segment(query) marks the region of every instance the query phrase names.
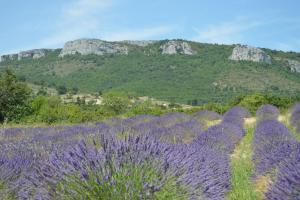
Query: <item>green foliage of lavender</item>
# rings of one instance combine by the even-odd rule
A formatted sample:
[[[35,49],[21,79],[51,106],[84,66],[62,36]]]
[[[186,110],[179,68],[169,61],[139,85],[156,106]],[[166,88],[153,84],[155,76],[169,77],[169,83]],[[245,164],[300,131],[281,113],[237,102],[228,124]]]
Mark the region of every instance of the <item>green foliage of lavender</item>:
[[[188,198],[183,188],[176,181],[176,177],[167,177],[163,185],[159,190],[155,191],[157,185],[162,184],[158,182],[166,178],[161,176],[163,174],[158,174],[153,163],[149,162],[145,162],[138,165],[134,165],[131,163],[125,163],[121,169],[116,169],[111,165],[109,166],[113,174],[110,178],[112,180],[105,180],[105,175],[101,173],[102,169],[95,171],[90,170],[86,175],[86,179],[84,180],[75,175],[67,175],[57,186],[58,198],[69,200],[77,199],[96,200],[96,199],[103,200],[109,199],[114,200],[124,199],[125,200],[137,200],[141,199],[150,200],[166,200],[170,199],[179,200],[183,200]],[[103,181],[104,183],[100,185],[98,181]]]

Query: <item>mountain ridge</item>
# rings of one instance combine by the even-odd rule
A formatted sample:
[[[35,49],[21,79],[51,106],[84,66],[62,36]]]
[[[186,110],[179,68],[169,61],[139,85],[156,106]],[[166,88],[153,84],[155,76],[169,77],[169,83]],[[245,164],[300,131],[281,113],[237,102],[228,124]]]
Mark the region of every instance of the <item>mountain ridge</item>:
[[[134,92],[141,96],[149,96],[172,102],[186,103],[192,100],[196,100],[200,103],[214,101],[221,102],[240,94],[255,92],[266,92],[281,95],[297,95],[300,91],[300,53],[278,51],[241,45],[222,45],[201,43],[179,39],[173,40],[108,42],[100,40],[105,45],[89,44],[89,39],[86,39],[88,44],[83,49],[91,52],[86,54],[78,52],[76,48],[70,50],[70,54],[60,56],[63,49],[47,50],[44,56],[35,59],[28,57],[17,59],[8,59],[0,62],[0,69],[7,67],[12,68],[19,78],[28,82],[51,87],[56,87],[63,85],[70,89],[75,87],[84,92],[93,92],[115,90]],[[115,47],[116,44],[118,48],[126,46],[126,53],[116,53],[107,50]],[[234,54],[234,48],[243,47]],[[92,52],[93,50],[99,51],[98,55]]]
[[[67,43],[73,43],[79,41],[97,41],[105,43],[119,44],[126,45],[134,45],[142,47],[146,47],[150,44],[162,42],[171,43],[175,41],[180,41],[187,44],[188,42],[203,44],[209,44],[213,45],[213,43],[203,43],[190,40],[179,39],[175,39],[155,40],[127,40],[115,41],[111,41],[93,38],[81,38],[74,40],[68,41],[63,45],[65,46],[69,44]],[[21,54],[40,53],[37,51],[52,51],[60,49],[63,51],[64,47],[60,48],[52,48],[54,49],[47,48],[43,48],[23,50],[17,53],[5,54],[0,54],[0,57],[4,56],[8,56],[12,57],[16,55]],[[238,44],[232,44],[227,46],[246,47],[248,47],[254,49],[267,49],[269,48],[257,47],[245,44],[240,44],[236,43]],[[280,51],[286,53],[292,52],[294,51],[291,51],[273,50],[269,49],[269,50],[274,51]],[[223,44],[214,44],[217,45],[225,45]],[[294,52],[295,53],[300,53],[300,52]]]

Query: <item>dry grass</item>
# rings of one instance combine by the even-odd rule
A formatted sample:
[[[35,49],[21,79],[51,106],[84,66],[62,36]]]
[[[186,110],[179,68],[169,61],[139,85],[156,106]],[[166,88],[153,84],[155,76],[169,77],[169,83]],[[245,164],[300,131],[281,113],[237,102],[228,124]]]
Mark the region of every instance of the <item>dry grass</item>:
[[[252,118],[245,118],[245,126],[248,127],[253,127],[256,123],[256,118],[254,117],[250,117]]]
[[[214,126],[220,123],[222,120],[215,120],[211,121],[207,121],[205,126],[208,128],[212,126]]]
[[[285,114],[287,115],[281,115],[278,117],[278,121],[279,121],[287,125],[289,125],[289,122],[290,114]]]
[[[259,199],[264,199],[265,194],[268,190],[272,183],[271,177],[268,175],[264,175],[266,176],[260,176],[256,178],[255,183],[255,190],[257,194]]]

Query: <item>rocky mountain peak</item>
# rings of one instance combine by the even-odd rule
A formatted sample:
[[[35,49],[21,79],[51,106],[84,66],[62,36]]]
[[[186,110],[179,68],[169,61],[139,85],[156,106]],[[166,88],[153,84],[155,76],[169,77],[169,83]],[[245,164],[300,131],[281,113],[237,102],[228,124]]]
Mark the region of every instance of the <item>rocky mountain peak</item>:
[[[79,40],[70,41],[65,44],[59,56],[62,57],[66,55],[70,55],[78,53],[82,55],[94,54],[98,55],[113,54],[123,54],[127,55],[128,54],[128,50],[127,46],[116,42],[109,42],[97,39],[77,39]]]
[[[270,64],[271,64],[271,57],[262,50],[258,48],[245,45],[237,45],[233,50],[232,54],[229,58],[229,59],[238,61],[242,60],[246,61],[263,62]]]
[[[192,49],[189,43],[188,43],[184,41],[176,40],[172,40],[165,43],[166,44],[161,45],[160,49],[162,50],[162,54],[170,54],[168,55],[177,54],[194,55],[198,53]]]

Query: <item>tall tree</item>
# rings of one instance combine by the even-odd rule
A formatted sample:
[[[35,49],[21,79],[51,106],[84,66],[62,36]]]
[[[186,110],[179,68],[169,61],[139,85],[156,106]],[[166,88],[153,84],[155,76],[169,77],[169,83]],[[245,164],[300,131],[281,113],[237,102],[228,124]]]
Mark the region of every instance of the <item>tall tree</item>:
[[[31,93],[31,91],[27,86],[27,85],[23,83],[18,81],[16,77],[12,71],[8,69],[7,69],[3,71],[0,77],[0,123],[2,123],[6,120],[10,121],[13,120],[19,119],[27,113],[29,108],[28,104]]]

